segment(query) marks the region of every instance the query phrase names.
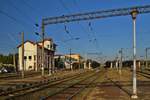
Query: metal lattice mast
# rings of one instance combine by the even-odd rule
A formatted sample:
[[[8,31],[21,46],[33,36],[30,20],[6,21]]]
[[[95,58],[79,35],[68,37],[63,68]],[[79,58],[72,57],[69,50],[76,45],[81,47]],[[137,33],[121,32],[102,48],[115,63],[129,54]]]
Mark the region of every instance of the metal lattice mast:
[[[150,5],[146,5],[144,6],[139,6],[127,8],[112,9],[106,10],[96,11],[94,12],[80,13],[69,15],[65,15],[57,17],[53,17],[45,18],[43,19],[44,25],[53,24],[63,23],[77,21],[89,20],[96,19],[111,17],[119,16],[123,16],[130,15],[130,14],[132,11],[132,10],[136,9],[138,12],[138,14],[149,13],[150,13]]]
[[[137,98],[137,85],[136,80],[137,82],[136,77],[136,27],[135,22],[136,16],[137,14],[150,13],[150,5],[147,5],[143,6],[139,6],[127,8],[114,9],[98,11],[85,13],[81,13],[69,15],[65,15],[57,17],[53,17],[45,18],[42,20],[43,24],[42,23],[43,29],[44,30],[44,26],[51,24],[54,24],[63,23],[77,21],[89,20],[96,19],[112,17],[119,16],[123,16],[132,15],[133,21],[133,91],[132,98]],[[43,32],[42,31],[44,37],[44,31]],[[44,45],[41,46],[44,48]],[[44,63],[44,60],[43,61]]]

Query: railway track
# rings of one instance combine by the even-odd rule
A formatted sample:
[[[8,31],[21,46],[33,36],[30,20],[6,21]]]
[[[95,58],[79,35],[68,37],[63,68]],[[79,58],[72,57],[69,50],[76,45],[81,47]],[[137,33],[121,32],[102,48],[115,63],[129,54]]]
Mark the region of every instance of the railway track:
[[[49,80],[45,80],[39,83],[32,84],[24,88],[15,90],[14,91],[4,92],[0,94],[1,97],[0,98],[4,99],[13,100],[11,99],[15,100],[19,100],[17,99],[16,98],[26,95],[36,92],[40,91],[41,90],[46,89],[46,88],[55,86],[67,81],[72,80],[79,77],[80,76],[84,76],[84,74],[89,74],[94,72],[90,72],[88,71],[86,72],[82,72],[81,74],[81,72],[75,75],[70,76],[66,77],[62,77],[61,79]]]
[[[137,75],[140,75],[149,79],[150,79],[150,75],[149,71],[144,72],[146,71],[136,71]],[[127,69],[131,71],[133,70]]]
[[[150,79],[150,73],[148,73],[141,71],[137,71],[137,75],[138,74],[147,78]]]
[[[6,74],[5,76],[1,76],[0,79],[1,80],[12,79],[10,80],[15,79],[21,79],[21,73],[17,73],[19,74]],[[40,75],[40,72],[28,72],[26,73],[25,74],[25,78],[29,77],[34,76]]]
[[[94,81],[100,74],[99,75],[96,73],[102,73],[101,71],[99,72],[94,71],[92,72],[87,72],[79,73],[75,75],[69,76],[68,77],[66,76],[64,77],[51,80],[50,79],[41,81],[42,82],[36,82],[32,84],[28,84],[24,87],[20,89],[18,89],[11,91],[0,93],[0,99],[2,98],[10,100],[20,100],[20,98],[28,97],[28,95],[33,95],[31,94],[38,93],[40,91],[42,91],[48,88],[49,90],[47,91],[51,91],[52,89],[50,88],[61,88],[57,91],[52,92],[47,95],[48,94],[41,96],[41,100],[69,100],[71,99],[78,94],[87,87],[94,82]],[[137,71],[137,74],[145,77],[150,79],[150,74],[145,72]],[[117,83],[116,86],[118,85],[119,87],[120,83]],[[112,80],[111,82],[113,83]],[[70,82],[72,83],[67,83]],[[73,82],[74,81],[76,82]]]
[[[42,98],[41,100],[70,100],[78,94],[83,90],[92,84],[100,75],[101,74],[102,76],[103,73],[98,71],[97,72],[85,78],[81,78],[78,82],[74,82],[76,83],[70,85],[65,88],[64,88],[61,90],[55,93]]]

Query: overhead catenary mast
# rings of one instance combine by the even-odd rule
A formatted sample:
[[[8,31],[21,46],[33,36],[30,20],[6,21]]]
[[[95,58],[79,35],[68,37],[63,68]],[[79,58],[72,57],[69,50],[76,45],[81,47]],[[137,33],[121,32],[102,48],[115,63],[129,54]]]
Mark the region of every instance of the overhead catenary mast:
[[[99,19],[111,17],[122,16],[132,15],[133,21],[133,65],[134,63],[133,68],[133,93],[132,98],[137,98],[136,76],[136,32],[135,21],[137,13],[139,14],[150,13],[150,5],[147,5],[143,6],[138,6],[127,8],[112,9],[106,10],[96,11],[94,12],[80,13],[70,15],[66,15],[55,17],[50,17],[42,19],[42,24],[44,29],[44,26],[52,24],[67,23],[69,22],[80,21],[86,20]],[[44,36],[44,31],[43,34]]]

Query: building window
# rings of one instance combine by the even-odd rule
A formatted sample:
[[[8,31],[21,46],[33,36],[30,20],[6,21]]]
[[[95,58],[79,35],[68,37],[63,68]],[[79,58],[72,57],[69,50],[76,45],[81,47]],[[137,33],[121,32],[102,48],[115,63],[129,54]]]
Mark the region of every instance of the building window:
[[[51,47],[49,46],[51,45],[47,45],[47,48]]]
[[[32,56],[29,56],[29,60],[33,59],[32,58]]]
[[[29,70],[33,69],[32,68],[32,66],[29,66]]]
[[[26,58],[28,57],[24,56],[24,60],[28,59]]]
[[[53,45],[51,45],[51,49],[53,49]]]

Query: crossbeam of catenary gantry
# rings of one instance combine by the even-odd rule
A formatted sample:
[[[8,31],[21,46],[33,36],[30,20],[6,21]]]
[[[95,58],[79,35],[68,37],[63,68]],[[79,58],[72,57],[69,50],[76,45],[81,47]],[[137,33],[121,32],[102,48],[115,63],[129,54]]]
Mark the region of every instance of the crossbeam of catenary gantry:
[[[150,13],[150,5],[146,5],[144,6],[138,6],[126,8],[112,9],[106,10],[96,11],[94,12],[80,13],[68,15],[66,15],[55,17],[51,17],[45,18],[42,20],[44,25],[53,24],[64,23],[76,21],[90,20],[95,19],[105,18],[109,17],[122,16],[130,15],[131,11],[136,9],[137,11],[138,9],[138,13],[141,14],[146,13]]]

